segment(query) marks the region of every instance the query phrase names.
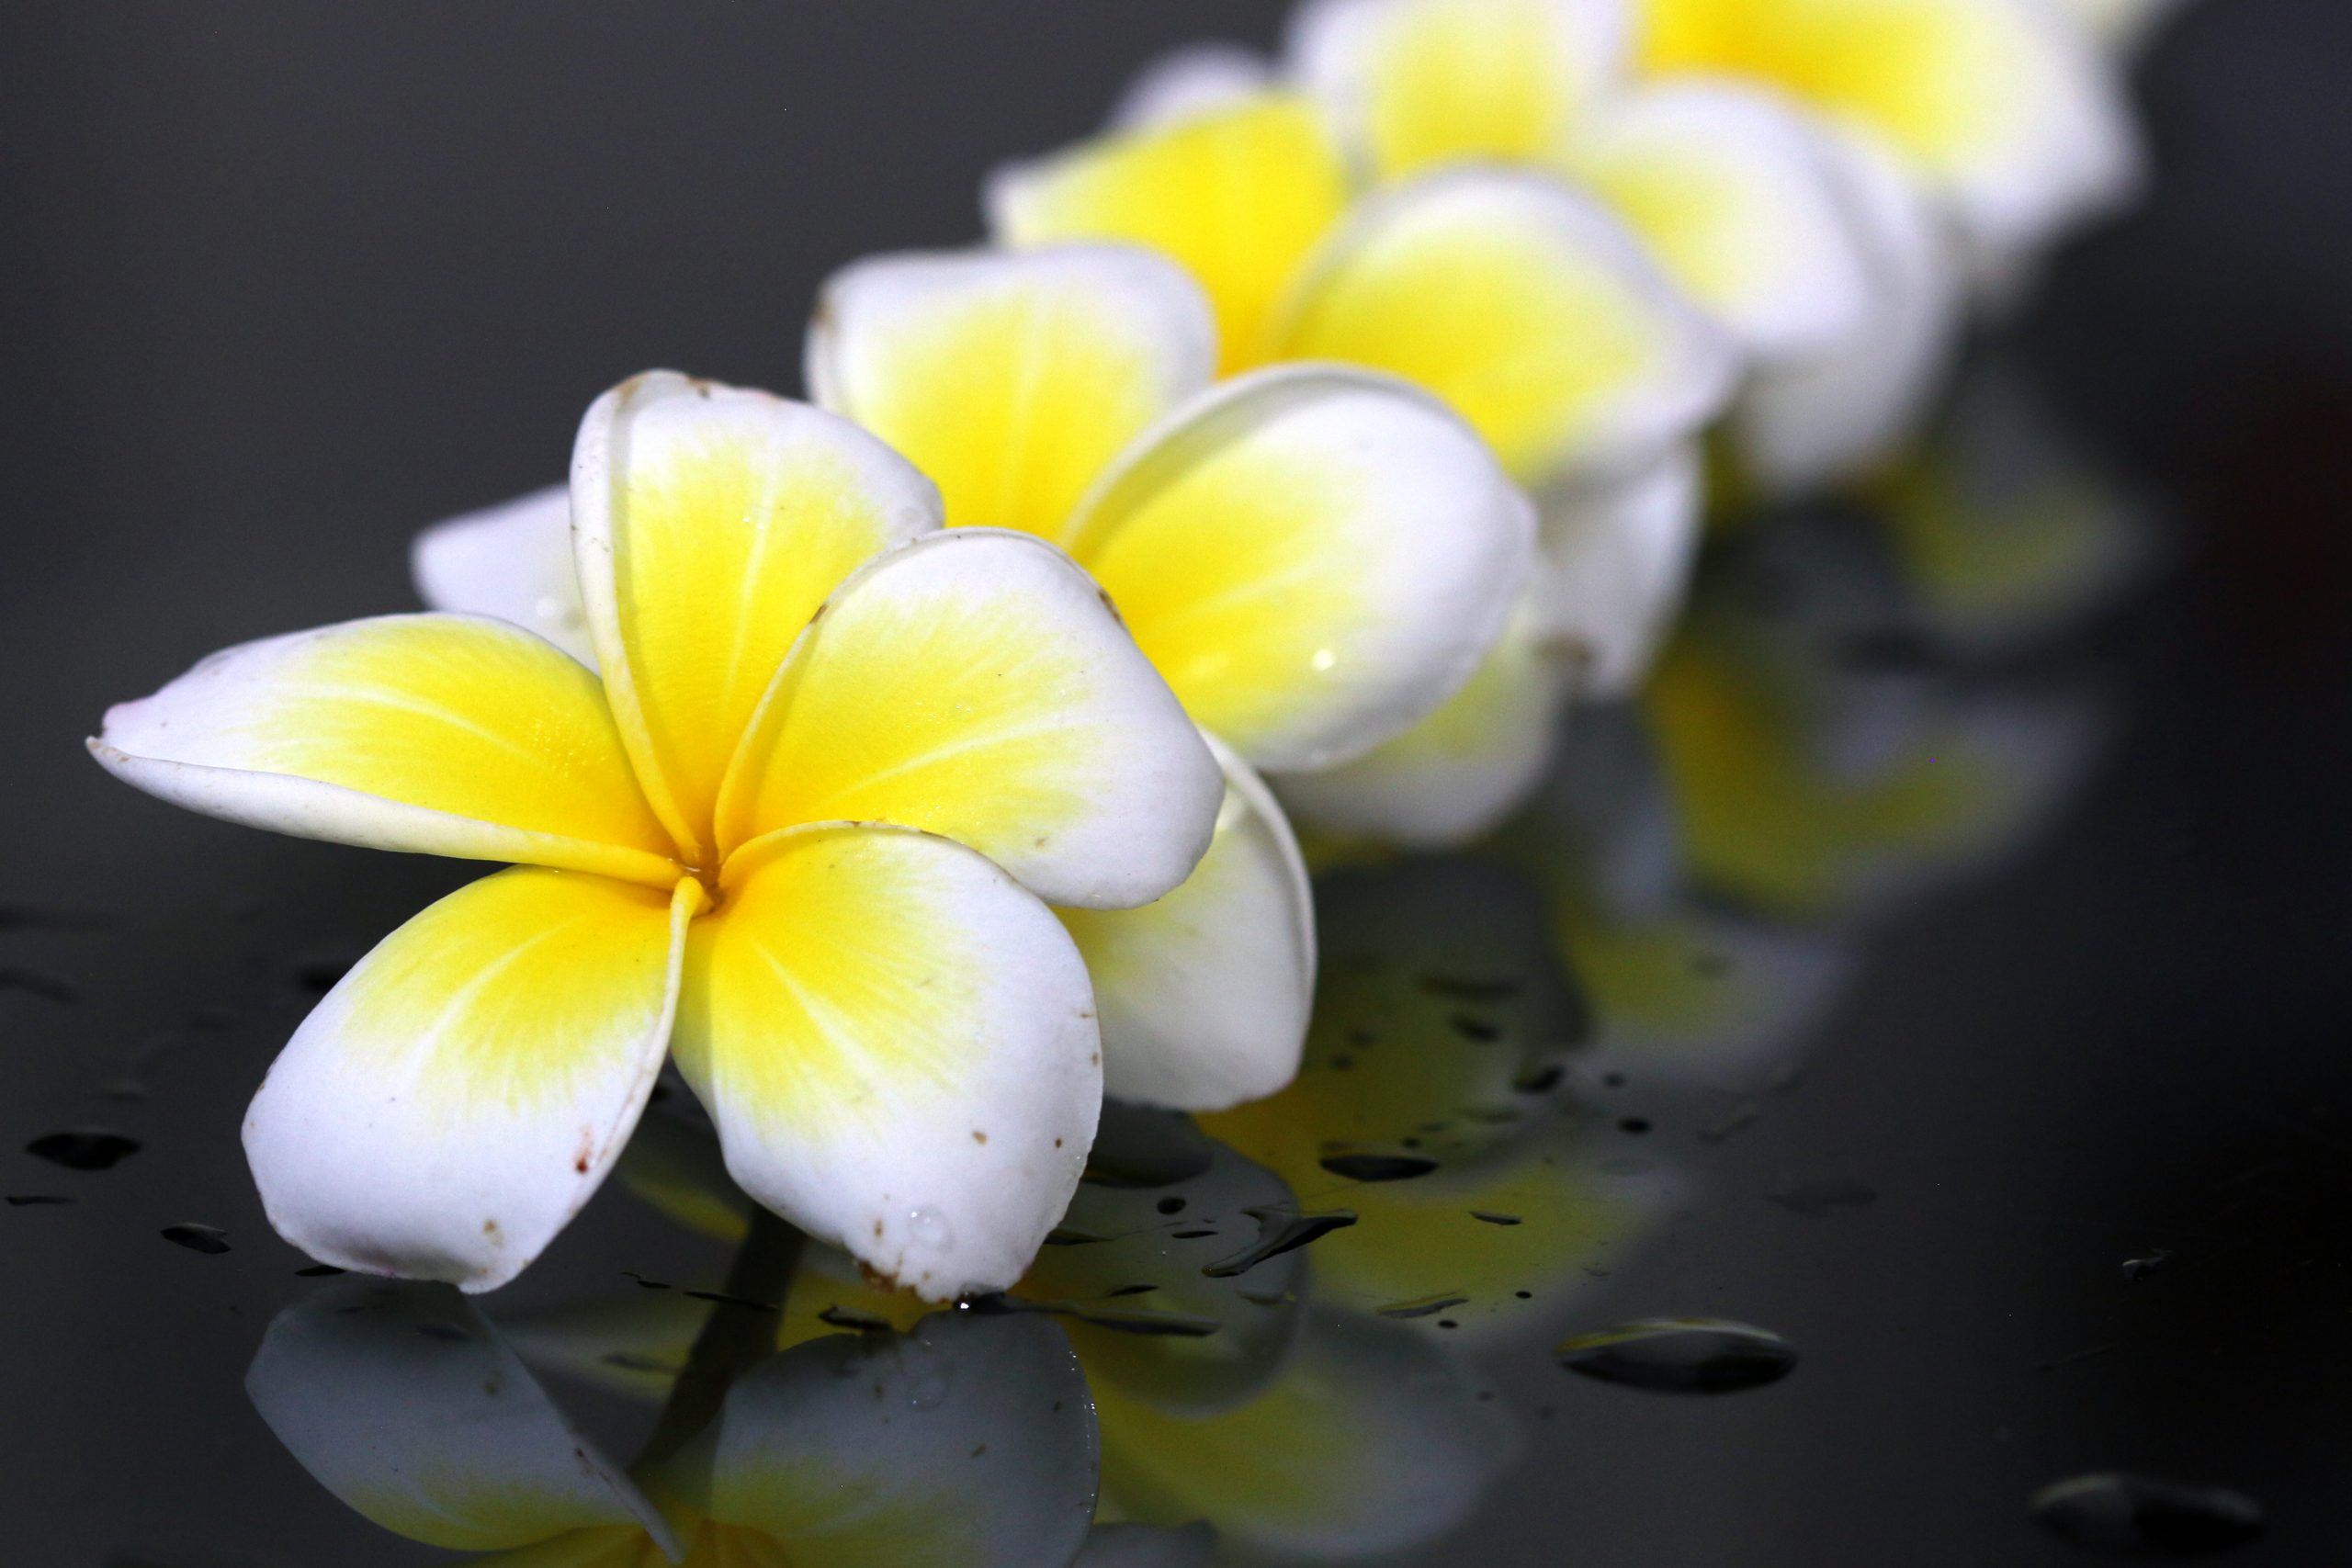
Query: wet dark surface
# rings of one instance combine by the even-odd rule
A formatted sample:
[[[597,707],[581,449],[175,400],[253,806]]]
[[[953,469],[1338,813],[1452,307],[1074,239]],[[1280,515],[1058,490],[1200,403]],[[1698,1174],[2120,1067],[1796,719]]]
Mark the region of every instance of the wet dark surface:
[[[316,1275],[261,1216],[236,1139],[243,1104],[291,1027],[352,956],[472,869],[270,838],[180,814],[107,782],[79,750],[100,712],[236,639],[406,606],[405,543],[420,524],[546,482],[595,392],[648,364],[788,388],[816,279],[862,252],[970,238],[978,173],[1090,125],[1133,64],[1200,33],[1271,37],[1278,6],[1070,7],[1011,24],[979,7],[17,6],[0,17],[0,157],[12,223],[0,265],[9,514],[0,603],[10,849],[0,873],[0,1501],[16,1562],[198,1568],[442,1560],[345,1506],[333,1456],[469,1424],[569,1466],[572,1423],[608,1456],[716,1472],[714,1411],[811,1474],[911,1476],[1024,1564],[1082,1514],[1093,1452],[1072,1426],[1092,1388],[1105,1489],[1151,1522],[1203,1517],[1266,1555],[1441,1564],[2062,1563],[2147,1521],[2146,1491],[2071,1493],[2072,1535],[2035,1495],[2078,1476],[2160,1478],[2166,1529],[2247,1534],[2228,1487],[2267,1519],[2228,1562],[2325,1564],[2352,1551],[2345,1217],[2352,1193],[2352,836],[2345,826],[2352,626],[2352,16],[2330,0],[2213,0],[2185,17],[2139,73],[2159,173],[2147,206],[2070,251],[1976,373],[1910,489],[1727,532],[1645,711],[1578,716],[1567,772],[1531,818],[1475,857],[1335,873],[1321,885],[1328,973],[1307,1076],[1288,1096],[1190,1133],[1126,1125],[1028,1285],[1004,1307],[907,1326],[833,1259],[743,1246],[693,1118],[664,1113],[611,1187],[516,1286],[477,1303]],[[1750,1324],[1804,1352],[1779,1382],[1705,1399],[1607,1383],[1562,1369],[1561,1341],[1648,1317]],[[1182,1562],[1194,1539],[1119,1532],[1098,1561]],[[839,1540],[794,1562],[922,1561]],[[888,1399],[827,1404],[861,1377]]]

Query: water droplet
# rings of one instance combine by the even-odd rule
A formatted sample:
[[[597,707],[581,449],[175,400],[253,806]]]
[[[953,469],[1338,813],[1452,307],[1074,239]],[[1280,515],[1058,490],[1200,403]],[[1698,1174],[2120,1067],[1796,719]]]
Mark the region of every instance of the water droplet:
[[[107,1170],[140,1149],[138,1141],[124,1134],[103,1129],[76,1129],[40,1136],[27,1145],[27,1153],[73,1169],[89,1171]]]
[[[2129,1258],[2121,1267],[2127,1282],[2136,1282],[2156,1271],[2169,1261],[2171,1256],[2166,1248],[2153,1248],[2146,1257]]]
[[[1599,1380],[1656,1392],[1714,1393],[1748,1390],[1777,1382],[1795,1368],[1799,1354],[1785,1339],[1760,1328],[1727,1320],[1698,1317],[1645,1318],[1570,1337],[1554,1351],[1566,1369]]]
[[[181,1223],[166,1226],[159,1233],[164,1238],[184,1247],[209,1255],[221,1255],[232,1250],[224,1232],[217,1227],[196,1223]]]
[[[1848,1178],[1823,1178],[1801,1182],[1769,1195],[1770,1201],[1804,1217],[1819,1217],[1839,1209],[1864,1207],[1875,1201],[1879,1193],[1865,1184]]]
[[[820,1321],[831,1326],[862,1333],[886,1333],[890,1331],[890,1325],[882,1319],[833,1303],[817,1314]]]
[[[1522,1216],[1483,1211],[1470,1211],[1472,1217],[1482,1222],[1500,1226],[1515,1226],[1523,1223]]]
[[[936,1249],[944,1249],[952,1244],[953,1229],[944,1214],[934,1208],[926,1206],[911,1210],[908,1215],[908,1228],[913,1239],[926,1247]]]
[[[1260,1239],[1246,1250],[1202,1269],[1203,1275],[1213,1278],[1236,1277],[1272,1258],[1307,1245],[1334,1231],[1354,1225],[1358,1217],[1352,1211],[1340,1210],[1309,1214],[1250,1206],[1241,1211],[1260,1223]]]
[[[1335,667],[1337,660],[1336,651],[1329,648],[1317,649],[1311,657],[1310,661],[1311,668],[1317,672],[1327,672]]]
[[[2224,1551],[2255,1540],[2267,1526],[2263,1506],[2245,1494],[2222,1488],[2195,1486],[2112,1471],[2070,1478],[2043,1488],[2030,1501],[2032,1517],[2049,1532],[2074,1545],[2106,1554],[2139,1556],[2191,1556]]]
[[[70,1197],[43,1194],[10,1194],[6,1197],[6,1203],[12,1207],[63,1205],[71,1204],[75,1201]]]
[[[1329,1156],[1318,1162],[1323,1169],[1344,1179],[1363,1182],[1381,1182],[1408,1179],[1428,1175],[1439,1168],[1439,1162],[1426,1157],[1374,1154]]]
[[[1458,1293],[1442,1292],[1434,1295],[1390,1303],[1375,1309],[1379,1315],[1396,1319],[1415,1319],[1430,1316],[1446,1309],[1466,1303],[1468,1298]]]

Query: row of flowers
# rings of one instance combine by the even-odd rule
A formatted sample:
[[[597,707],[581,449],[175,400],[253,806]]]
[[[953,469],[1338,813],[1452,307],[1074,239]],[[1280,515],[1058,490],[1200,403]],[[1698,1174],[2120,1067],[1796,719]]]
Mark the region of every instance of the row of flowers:
[[[1296,1074],[1316,986],[1316,922],[1295,820],[1317,853],[1468,842],[1521,805],[1545,769],[1566,705],[1637,689],[1677,612],[1713,497],[1796,495],[1871,470],[1907,434],[1966,314],[2015,289],[2055,237],[2130,191],[2137,168],[2113,51],[2143,7],[2000,0],[1308,0],[1278,62],[1224,48],[1186,51],[1140,78],[1102,136],[989,180],[989,248],[863,260],[827,284],[807,334],[808,403],[653,371],[605,394],[582,421],[567,485],[431,530],[415,552],[428,614],[386,616],[238,646],[107,716],[93,754],[135,787],[217,818],[341,842],[506,863],[386,938],[304,1021],[253,1102],[244,1142],[273,1224],[314,1258],[352,1269],[494,1289],[534,1259],[611,1171],[671,1058],[709,1111],[741,1190],[875,1274],[934,1303],[1014,1284],[1076,1191],[1106,1095],[1175,1111],[1216,1112],[1276,1092]]]

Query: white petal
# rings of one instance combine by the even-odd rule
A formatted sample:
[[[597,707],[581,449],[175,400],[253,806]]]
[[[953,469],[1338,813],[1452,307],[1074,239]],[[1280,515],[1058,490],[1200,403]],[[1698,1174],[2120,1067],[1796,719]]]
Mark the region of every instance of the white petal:
[[[1577,684],[1579,696],[1606,700],[1637,690],[1682,603],[1696,561],[1702,530],[1702,461],[1696,444],[1684,444],[1643,473],[1603,485],[1553,492],[1543,499],[1536,600],[1547,638],[1575,649],[1582,666]]]
[[[1109,118],[1108,129],[1120,130],[1165,124],[1253,98],[1272,86],[1272,67],[1262,55],[1244,46],[1225,42],[1205,42],[1176,48],[1147,64],[1127,85]]]
[[[939,496],[931,482],[875,436],[832,413],[768,394],[656,370],[603,394],[582,420],[571,470],[575,565],[614,719],[650,804],[690,863],[712,867],[711,815],[722,779],[784,657],[824,601],[853,570],[884,549],[939,527]]]
[[[1804,353],[1857,329],[1870,306],[1872,283],[1863,242],[1839,197],[1827,124],[1762,86],[1740,82],[1698,79],[1664,82],[1615,102],[1577,139],[1570,161],[1652,245],[1676,281],[1724,324],[1752,358],[1770,362]]]
[[[1340,763],[1404,730],[1457,691],[1495,641],[1526,580],[1532,536],[1532,509],[1471,430],[1434,400],[1399,381],[1331,365],[1265,369],[1223,384],[1142,438],[1080,509],[1065,541],[1119,607],[1136,640],[1196,721],[1261,767],[1302,770]]]
[[[1027,534],[959,527],[910,544],[855,572],[828,601],[777,674],[720,795],[717,830],[724,852],[786,826],[838,820],[888,822],[940,834],[983,853],[1039,896],[1058,904],[1116,908],[1147,902],[1179,885],[1205,851],[1224,788],[1216,762],[1167,683],[1137,649],[1100,588],[1060,550]]]
[[[1866,245],[1873,277],[1873,309],[1855,330],[1805,357],[1767,367],[1744,388],[1725,428],[1749,475],[1766,498],[1781,499],[1842,479],[1884,457],[1912,435],[1948,365],[1960,320],[1961,288],[1951,238],[1927,199],[1878,145],[1856,134],[1838,134],[1828,140],[1841,200]]]
[[[2143,154],[2117,68],[2042,0],[1983,0],[1989,8],[2010,8],[2022,47],[1999,89],[2014,102],[2016,132],[1996,156],[1961,172],[1952,188],[1970,270],[1980,294],[2013,288],[2047,247],[2078,226],[2126,206],[2144,183]]]
[[[411,545],[412,574],[422,601],[433,610],[480,615],[514,623],[537,634],[594,669],[596,658],[574,568],[568,486],[560,483],[500,504],[445,520],[421,532]]]
[[[519,1547],[587,1526],[632,1526],[650,1534],[674,1558],[679,1554],[670,1528],[628,1476],[567,1418],[493,1329],[459,1297],[431,1288],[347,1280],[312,1294],[275,1317],[246,1376],[245,1388],[262,1419],[313,1479],[381,1528],[431,1546],[473,1551]]]
[[[1546,639],[1531,596],[1480,670],[1453,699],[1404,735],[1352,763],[1324,773],[1277,774],[1269,781],[1295,820],[1311,831],[1417,849],[1448,848],[1469,842],[1505,820],[1532,792],[1554,754],[1562,708],[1577,679],[1577,654]]]
[[[570,867],[637,880],[667,891],[677,876],[666,836],[645,805],[595,677],[540,638],[505,623],[469,615],[413,615],[378,617],[246,643],[214,654],[149,697],[112,706],[89,749],[102,766],[136,787],[201,814],[301,837],[399,851]]]
[[[1012,1284],[1068,1202],[1093,1135],[1102,1089],[1098,1033],[1083,960],[1049,909],[982,857],[948,840],[909,830],[872,826],[790,829],[734,858],[720,908],[694,925],[673,1051],[719,1131],[730,1172],[743,1189],[820,1239],[837,1243],[876,1270],[934,1302]]]
[[[1319,250],[1292,292],[1276,336],[1282,357],[1337,360],[1389,371],[1441,397],[1479,431],[1509,471],[1531,485],[1622,472],[1709,423],[1730,393],[1738,360],[1730,340],[1666,275],[1639,239],[1600,202],[1558,177],[1498,168],[1458,167],[1393,187],[1358,205]]]
[[[1206,297],[1175,261],[1126,244],[1060,244],[1018,253],[988,250],[890,254],[858,261],[827,280],[807,339],[806,374],[819,401],[888,442],[939,487],[950,525],[1014,528],[1057,539],[1081,496],[1136,436],[1213,380],[1217,358],[1216,329]]]
[[[724,1525],[753,1531],[776,1544],[794,1568],[1040,1568],[1068,1562],[1083,1542],[1092,1511],[1098,1458],[1097,1433],[1084,1376],[1062,1333],[1042,1318],[958,1314],[929,1316],[910,1334],[830,1335],[782,1353],[735,1382],[714,1430],[675,1467],[695,1503]]]
[[[1132,910],[1058,910],[1085,956],[1100,1010],[1106,1091],[1119,1098],[1182,1110],[1214,1111],[1276,1091],[1295,1076],[1312,1001],[1316,960],[1311,887],[1293,834],[1278,803],[1245,761],[1210,737],[1226,775],[1226,798],[1210,848],[1183,886],[1155,902]]]
[[[1306,0],[1291,15],[1284,54],[1293,73],[1325,107],[1362,159],[1383,178],[1403,177],[1443,163],[1460,161],[1542,162],[1561,149],[1625,68],[1636,17],[1628,0]]]
[[[635,1123],[664,1059],[693,884],[673,896],[585,874],[518,867],[469,885],[430,907],[380,943],[321,1000],[273,1066],[244,1121],[244,1145],[272,1224],[315,1258],[347,1269],[453,1282],[471,1292],[502,1286],[534,1258],[597,1189]]]

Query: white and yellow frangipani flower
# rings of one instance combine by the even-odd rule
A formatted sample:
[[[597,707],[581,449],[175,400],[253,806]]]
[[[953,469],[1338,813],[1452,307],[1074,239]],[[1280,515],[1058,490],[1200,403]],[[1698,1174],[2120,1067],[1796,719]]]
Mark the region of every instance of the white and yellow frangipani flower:
[[[1024,529],[1057,541],[1093,575],[1227,765],[1227,796],[1214,846],[1184,886],[1146,909],[1064,914],[1088,959],[1102,1008],[1109,1089],[1119,1096],[1186,1110],[1217,1109],[1278,1090],[1295,1073],[1314,979],[1314,932],[1306,875],[1283,814],[1254,769],[1304,777],[1348,762],[1411,726],[1459,689],[1497,639],[1528,574],[1531,510],[1471,431],[1430,398],[1386,377],[1335,365],[1272,366],[1214,387],[1216,329],[1202,290],[1167,258],[1129,246],[1055,245],[1024,252],[901,255],[864,260],[828,282],[808,341],[808,380],[820,400],[893,442],[941,484],[948,522]]]
[[[1768,83],[1880,143],[1954,225],[1968,267],[1981,282],[1997,284],[2070,226],[2123,199],[2139,176],[2137,146],[2114,73],[2074,20],[2045,0],[1643,0],[1637,69],[1647,75],[1725,74]]]
[[[1941,363],[1914,351],[1919,293],[1942,284],[1951,268],[1940,234],[1927,230],[1926,199],[1897,180],[1919,218],[1890,234],[1883,193],[1851,145],[1858,135],[1767,80],[1716,72],[1633,78],[1642,16],[1638,0],[1310,0],[1294,16],[1287,71],[1313,92],[1363,167],[1385,179],[1458,162],[1500,162],[1564,172],[1596,191],[1641,237],[1671,276],[1741,345],[1747,372],[1727,429],[1748,478],[1772,494],[1814,488],[1877,456],[1906,427],[1927,375]],[[1923,230],[1935,244],[1920,254]]]
[[[1243,93],[1236,81],[1197,91],[1173,76],[1143,89],[1136,102],[1161,118],[1133,120],[1095,141],[992,175],[985,198],[996,237],[1017,249],[1087,239],[1144,245],[1176,258],[1199,280],[1216,310],[1220,366],[1227,373],[1288,360],[1331,360],[1385,370],[1438,395],[1479,431],[1514,476],[1531,487],[1603,475],[1641,464],[1708,422],[1729,388],[1731,347],[1673,285],[1639,241],[1599,204],[1560,180],[1499,168],[1449,168],[1362,198],[1342,145],[1312,99],[1286,89]]]
[[[502,621],[445,614],[386,616],[245,645],[214,656],[151,697],[114,708],[91,749],[111,773],[158,796],[231,821],[366,846],[520,863],[442,899],[387,939],[324,998],[276,1063],[246,1118],[245,1145],[273,1224],[315,1258],[356,1269],[495,1288],[528,1263],[597,1188],[634,1124],[669,1051],[712,1113],[735,1177],[756,1199],[933,1300],[1012,1282],[1063,1207],[1093,1133],[1102,1088],[1097,1028],[1082,959],[1046,906],[1128,907],[1175,887],[1206,849],[1223,787],[1214,757],[1082,571],[1035,538],[995,531],[941,535],[934,487],[878,439],[808,405],[654,372],[600,398],[581,426],[570,491],[580,589],[602,679],[538,637]]]
[[[1850,331],[1869,307],[1869,280],[1860,248],[1838,202],[1814,118],[1779,94],[1754,83],[1691,77],[1635,86],[1628,81],[1639,16],[1627,0],[1307,0],[1294,16],[1287,48],[1287,73],[1315,96],[1360,168],[1385,182],[1469,161],[1561,171],[1595,191],[1636,231],[1679,286],[1720,321],[1751,357],[1770,360],[1796,354]]]
[[[1530,509],[1470,430],[1425,395],[1377,374],[1331,365],[1273,367],[1215,387],[1215,328],[1200,289],[1168,260],[1135,247],[1071,245],[1017,254],[976,252],[873,257],[828,283],[808,338],[808,381],[821,402],[884,437],[938,482],[948,523],[1021,530],[1055,541],[1091,572],[1219,755],[1227,785],[1211,851],[1181,888],[1144,908],[1065,908],[1060,913],[1087,956],[1101,1011],[1108,1089],[1120,1097],[1185,1110],[1218,1109],[1278,1090],[1295,1073],[1316,970],[1309,893],[1289,824],[1256,769],[1309,772],[1349,762],[1449,699],[1495,643],[1530,563]],[[418,581],[429,603],[548,625],[571,618],[560,597],[563,497],[548,492],[432,528],[417,542]]]

